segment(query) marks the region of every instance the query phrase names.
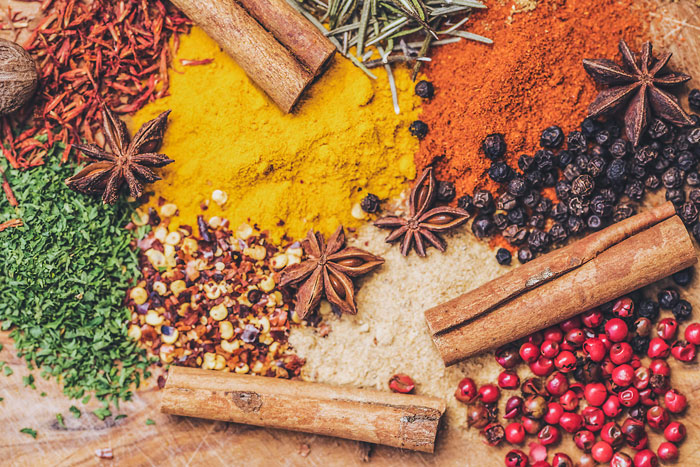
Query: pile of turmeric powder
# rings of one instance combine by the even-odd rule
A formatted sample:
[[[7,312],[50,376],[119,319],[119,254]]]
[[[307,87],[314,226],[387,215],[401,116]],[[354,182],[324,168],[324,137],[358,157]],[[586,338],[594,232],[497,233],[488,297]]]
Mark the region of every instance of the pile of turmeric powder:
[[[340,224],[351,227],[360,225],[358,209],[351,209],[369,192],[383,199],[397,195],[404,187],[404,182],[415,177],[413,158],[419,144],[407,128],[417,116],[419,103],[413,92],[409,69],[394,70],[402,113],[396,116],[383,70],[377,69],[378,80],[372,81],[347,60],[337,56],[326,72],[310,89],[292,114],[283,114],[227,55],[200,29],[194,28],[189,35],[183,36],[170,73],[170,96],[148,105],[133,117],[132,126],[136,128],[165,109],[173,109],[162,151],[176,161],[159,172],[164,179],[154,184],[154,203],[161,197],[178,206],[179,214],[172,224],[193,223],[202,205],[208,206],[206,215],[227,218],[233,226],[248,221],[270,231],[276,240],[285,235],[296,239],[312,228],[329,234]]]

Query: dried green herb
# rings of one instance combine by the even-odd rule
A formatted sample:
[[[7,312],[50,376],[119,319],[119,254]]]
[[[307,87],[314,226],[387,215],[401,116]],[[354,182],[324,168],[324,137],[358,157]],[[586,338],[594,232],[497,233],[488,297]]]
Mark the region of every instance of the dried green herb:
[[[11,367],[5,363],[3,370],[5,375],[7,376],[11,376],[14,373]]]
[[[103,420],[107,417],[111,416],[112,414],[108,407],[101,407],[101,408],[94,410],[93,413],[96,416],[101,420]]]
[[[36,387],[34,383],[34,376],[31,374],[28,375],[23,377],[23,381],[24,387],[31,387],[32,389],[36,389]]]
[[[61,427],[66,428],[66,427],[63,415],[59,413],[56,415],[57,422]]]
[[[116,421],[127,417],[127,415],[125,414],[121,414],[117,415],[114,419]]]
[[[30,435],[32,438],[36,439],[37,437],[37,431],[33,429],[29,428],[23,428],[19,430],[22,433]]]
[[[150,419],[150,418],[145,421],[146,426],[147,425],[155,425],[155,421],[151,420],[153,419]]]
[[[79,409],[77,407],[73,406],[72,405],[69,409],[69,410],[75,418],[79,418],[81,417],[81,413]]]
[[[142,377],[148,376],[146,354],[127,336],[125,323],[129,320],[129,312],[123,304],[127,288],[139,275],[136,253],[129,247],[134,235],[122,228],[128,221],[133,208],[122,197],[112,206],[102,204],[89,197],[74,193],[62,181],[76,171],[73,167],[59,165],[53,153],[62,151],[59,144],[44,159],[50,161],[46,165],[22,172],[3,167],[20,205],[15,209],[0,200],[0,221],[20,217],[25,225],[3,231],[0,236],[0,320],[3,330],[10,329],[17,350],[30,366],[34,365],[42,370],[42,377],[56,376],[68,397],[89,399],[91,393],[108,404],[130,399],[133,387],[139,385]],[[5,367],[6,374],[11,374],[11,368]]]
[[[484,4],[476,0],[287,0],[318,28],[323,31],[340,52],[372,78],[376,78],[369,68],[384,66],[387,70],[397,113],[398,109],[394,82],[390,64],[405,63],[413,64],[413,80],[418,73],[423,61],[429,61],[428,55],[431,47],[467,39],[491,44],[491,39],[459,29],[467,23],[471,10],[486,8]],[[378,54],[380,58],[372,60]]]

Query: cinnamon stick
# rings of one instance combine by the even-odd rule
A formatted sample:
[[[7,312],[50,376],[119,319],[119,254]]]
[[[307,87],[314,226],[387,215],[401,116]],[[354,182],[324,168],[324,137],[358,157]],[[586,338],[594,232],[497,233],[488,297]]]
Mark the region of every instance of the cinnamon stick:
[[[445,403],[440,399],[422,396],[401,394],[320,384],[181,367],[171,367],[162,395],[161,411],[169,414],[217,420],[331,436],[432,453],[439,423],[445,409]]]
[[[308,85],[312,82],[314,75],[299,62],[293,54],[251,16],[234,0],[172,0],[173,4],[180,9],[222,47],[241,67],[252,80],[285,112],[290,112]]]
[[[237,0],[241,6],[280,42],[295,55],[300,62],[306,66],[313,75],[317,75],[325,66],[336,51],[335,46],[328,40],[324,34],[315,27],[285,0]]]
[[[450,365],[483,351],[503,345],[595,307],[694,264],[697,260],[692,242],[681,220],[674,215],[673,206],[669,203],[623,221],[561,249],[539,258],[474,290],[425,312],[426,320],[433,339],[446,365]]]

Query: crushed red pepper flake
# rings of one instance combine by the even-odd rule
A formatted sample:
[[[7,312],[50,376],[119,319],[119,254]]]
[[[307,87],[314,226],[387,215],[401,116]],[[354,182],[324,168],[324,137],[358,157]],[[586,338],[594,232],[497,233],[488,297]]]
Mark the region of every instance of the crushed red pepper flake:
[[[0,123],[0,132],[4,145],[0,147],[8,162],[15,168],[26,168],[41,165],[46,152],[58,141],[65,145],[62,162],[67,160],[74,145],[85,141],[102,145],[100,105],[105,104],[116,112],[122,114],[137,111],[147,103],[168,94],[169,85],[167,67],[171,57],[168,41],[173,34],[174,48],[178,43],[178,34],[188,31],[191,23],[182,13],[163,0],[124,0],[116,2],[109,0],[44,0],[41,8],[45,15],[23,45],[36,61],[39,71],[39,86],[31,104],[11,116],[3,117]]]
[[[162,216],[138,212],[132,217],[133,227],[150,223],[153,228],[146,237],[138,241],[139,263],[144,278],[127,293],[127,305],[132,314],[128,333],[165,365],[171,364],[208,369],[286,378],[298,377],[304,361],[290,351],[287,341],[291,323],[299,324],[303,321],[293,310],[292,296],[279,288],[280,270],[287,265],[302,262],[303,250],[297,241],[283,249],[270,242],[267,233],[245,224],[232,231],[225,220],[215,217],[206,220],[200,215],[196,231],[190,225],[171,229],[169,217]]]

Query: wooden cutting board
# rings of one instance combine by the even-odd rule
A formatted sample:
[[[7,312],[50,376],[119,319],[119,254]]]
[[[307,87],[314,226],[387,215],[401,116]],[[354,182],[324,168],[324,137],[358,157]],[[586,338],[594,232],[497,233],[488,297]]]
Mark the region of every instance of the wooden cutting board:
[[[364,465],[368,447],[356,442],[276,430],[269,430],[226,423],[166,416],[158,412],[159,393],[152,383],[137,392],[132,402],[123,405],[119,413],[126,413],[127,417],[114,422],[112,417],[102,422],[86,410],[78,420],[68,410],[74,402],[64,397],[55,381],[46,381],[37,377],[35,390],[23,387],[22,377],[29,374],[24,362],[15,356],[12,342],[6,333],[0,333],[0,340],[5,348],[0,354],[0,359],[8,362],[15,374],[0,377],[0,442],[0,464],[16,466],[69,465],[236,465],[259,466],[282,465]],[[434,456],[378,446],[373,448],[370,460],[371,465],[449,465],[472,466],[503,465],[503,458],[508,448],[489,448],[479,441],[476,432],[452,426],[441,431]],[[653,18],[656,35],[663,39],[655,41],[655,45],[669,47],[675,54],[677,63],[685,63],[687,72],[697,77],[696,82],[700,81],[700,9],[689,0],[676,3],[662,3]],[[690,408],[682,420],[688,428],[688,439],[682,447],[680,465],[699,465],[695,459],[700,448],[700,380],[697,376],[698,364],[682,365],[671,362],[673,369],[673,385],[689,397]],[[700,318],[700,282],[696,279],[691,287],[684,291],[684,295],[695,307],[695,319]],[[112,461],[97,459],[95,450],[110,447],[115,455]],[[573,454],[579,454],[569,441],[550,451],[550,455],[559,450]],[[36,440],[18,431],[25,426],[39,431]],[[13,8],[36,8],[36,4],[11,1]],[[62,427],[55,418],[58,413],[63,415],[66,427]],[[8,0],[0,0],[0,11],[7,11]],[[652,445],[658,445],[658,437],[652,437]],[[155,425],[146,425],[147,418],[155,421]],[[494,261],[490,252],[484,261]]]

